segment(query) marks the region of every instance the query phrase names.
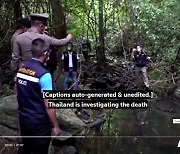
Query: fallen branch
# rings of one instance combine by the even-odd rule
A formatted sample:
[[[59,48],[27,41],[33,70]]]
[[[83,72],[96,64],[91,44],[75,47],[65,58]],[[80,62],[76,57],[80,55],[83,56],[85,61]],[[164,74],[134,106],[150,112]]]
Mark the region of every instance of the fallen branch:
[[[161,83],[159,82],[164,82],[171,81],[172,79],[168,79],[164,80],[151,80],[152,82]],[[180,76],[176,77],[173,77],[173,79],[173,80],[177,79],[179,79],[180,77]],[[175,83],[175,82],[174,81],[174,83]]]

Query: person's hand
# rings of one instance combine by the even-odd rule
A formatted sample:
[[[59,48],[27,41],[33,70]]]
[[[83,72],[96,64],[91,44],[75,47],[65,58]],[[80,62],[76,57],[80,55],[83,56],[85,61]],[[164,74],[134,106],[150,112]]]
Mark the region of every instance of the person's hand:
[[[72,40],[73,36],[70,34],[68,34],[66,38],[69,40]]]
[[[64,69],[62,69],[61,71],[62,75],[64,73]]]
[[[151,60],[151,57],[147,57],[148,60]]]
[[[13,80],[14,80],[15,83],[17,79],[16,75]]]
[[[56,126],[52,128],[52,136],[56,136],[60,135],[61,131],[59,127],[60,126]]]
[[[77,76],[80,72],[80,71],[78,68],[77,72]]]

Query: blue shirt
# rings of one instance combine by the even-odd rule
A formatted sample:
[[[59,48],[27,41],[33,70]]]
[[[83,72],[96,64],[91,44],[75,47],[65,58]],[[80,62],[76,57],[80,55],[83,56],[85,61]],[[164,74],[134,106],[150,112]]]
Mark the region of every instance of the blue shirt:
[[[51,73],[47,73],[45,74],[39,79],[39,83],[41,88],[41,92],[43,92],[43,90],[52,90],[52,78],[50,74]]]
[[[50,73],[48,73],[44,74],[39,80],[39,83],[41,88],[41,92],[43,92],[43,90],[52,90],[52,78]],[[39,60],[35,58],[31,58],[38,61],[39,61]]]

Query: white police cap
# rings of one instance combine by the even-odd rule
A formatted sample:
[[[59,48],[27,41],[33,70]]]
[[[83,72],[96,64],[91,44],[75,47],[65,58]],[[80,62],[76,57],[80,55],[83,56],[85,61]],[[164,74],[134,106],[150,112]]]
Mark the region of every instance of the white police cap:
[[[49,18],[49,14],[47,13],[43,13],[39,14],[37,13],[33,13],[29,15],[31,16],[30,17],[44,18],[48,19]]]
[[[47,25],[47,20],[49,16],[49,14],[45,13],[39,14],[35,13],[31,13],[33,14],[30,14],[31,21],[41,21],[45,24],[43,25]]]

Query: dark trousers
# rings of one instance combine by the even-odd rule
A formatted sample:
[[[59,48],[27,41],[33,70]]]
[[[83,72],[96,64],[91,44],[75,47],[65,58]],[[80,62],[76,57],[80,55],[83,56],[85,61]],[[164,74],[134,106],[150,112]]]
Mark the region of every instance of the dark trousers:
[[[32,138],[22,137],[25,136],[51,136],[51,129],[50,125],[40,124],[28,124],[20,123],[20,127],[22,139],[21,144],[23,144],[23,146],[20,146],[18,150],[18,154],[48,154],[48,150],[51,139],[50,137],[42,137],[44,138],[36,137]]]
[[[64,90],[68,90],[68,82],[70,76],[72,80],[72,86],[73,84],[72,88],[73,90],[77,90],[77,72],[73,71],[73,68],[69,68],[69,72],[66,72],[65,70],[64,75],[64,81],[63,82],[64,86]]]

